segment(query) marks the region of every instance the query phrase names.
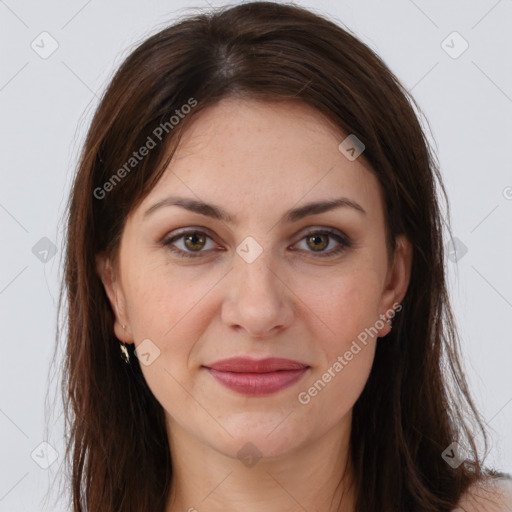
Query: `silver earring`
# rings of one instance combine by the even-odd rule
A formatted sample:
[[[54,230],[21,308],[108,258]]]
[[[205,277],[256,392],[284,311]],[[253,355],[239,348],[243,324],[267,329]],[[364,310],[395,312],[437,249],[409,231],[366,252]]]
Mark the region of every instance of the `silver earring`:
[[[120,341],[120,345],[121,355],[122,359],[128,364],[130,364],[130,358],[129,353],[125,344],[121,342]]]

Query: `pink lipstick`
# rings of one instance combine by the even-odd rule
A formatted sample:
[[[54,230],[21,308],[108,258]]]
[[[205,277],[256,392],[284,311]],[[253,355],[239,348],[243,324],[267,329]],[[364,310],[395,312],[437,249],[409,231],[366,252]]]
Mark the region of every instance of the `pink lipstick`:
[[[244,357],[237,357],[226,359],[204,366],[214,378],[226,387],[242,394],[251,395],[263,395],[273,393],[290,386],[302,378],[310,366],[296,361],[280,358],[253,359]]]

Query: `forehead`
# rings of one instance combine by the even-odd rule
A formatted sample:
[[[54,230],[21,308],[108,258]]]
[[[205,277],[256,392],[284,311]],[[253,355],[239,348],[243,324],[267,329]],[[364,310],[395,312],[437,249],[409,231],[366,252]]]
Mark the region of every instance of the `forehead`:
[[[284,210],[301,203],[337,198],[341,195],[352,199],[370,210],[378,209],[381,202],[381,193],[377,180],[363,156],[351,162],[339,149],[339,144],[348,136],[318,111],[307,105],[296,101],[270,102],[243,99],[225,99],[197,114],[185,131],[170,164],[159,181],[142,204],[145,212],[147,206],[172,194],[226,205],[226,211],[235,211],[239,217],[251,215],[255,210],[274,212],[278,209]]]
[[[197,114],[183,135],[173,159],[176,165],[180,159],[194,157],[209,160],[213,154],[222,164],[237,163],[241,160],[247,165],[255,164],[263,168],[268,165],[278,170],[278,164],[301,159],[305,165],[316,164],[319,160],[323,162],[330,157],[339,160],[340,153],[338,146],[348,135],[319,111],[301,101],[262,101],[251,99],[226,98]],[[353,168],[361,167],[372,170],[362,154]]]

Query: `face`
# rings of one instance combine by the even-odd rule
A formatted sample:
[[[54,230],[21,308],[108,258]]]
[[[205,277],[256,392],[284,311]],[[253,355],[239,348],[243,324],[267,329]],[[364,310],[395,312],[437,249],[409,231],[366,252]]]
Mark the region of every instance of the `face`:
[[[233,458],[249,440],[265,456],[279,456],[300,448],[351,420],[351,410],[369,377],[377,339],[390,331],[385,320],[404,296],[409,278],[411,251],[407,240],[400,238],[393,259],[387,255],[383,203],[380,187],[362,155],[351,161],[337,148],[346,137],[312,108],[294,102],[274,103],[228,99],[201,112],[187,130],[172,161],[157,185],[126,221],[117,262],[98,256],[98,269],[114,311],[116,336],[126,343],[135,343],[146,382],[165,410],[170,430],[185,432],[208,446]],[[280,358],[302,363],[302,370],[279,369],[264,375],[210,371],[215,362],[236,356],[255,359]],[[208,203],[223,213],[225,217],[208,215],[217,210],[203,207],[200,213],[172,203],[169,197]],[[336,207],[304,210],[304,205],[342,199]]]

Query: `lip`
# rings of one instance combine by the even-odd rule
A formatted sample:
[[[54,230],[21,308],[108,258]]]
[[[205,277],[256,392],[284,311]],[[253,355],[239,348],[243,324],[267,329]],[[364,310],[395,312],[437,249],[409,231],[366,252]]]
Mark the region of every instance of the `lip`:
[[[292,385],[303,377],[309,368],[307,364],[292,360],[279,358],[254,359],[243,357],[237,357],[219,361],[204,366],[215,379],[226,387],[241,394],[252,395],[263,395],[273,393]]]

